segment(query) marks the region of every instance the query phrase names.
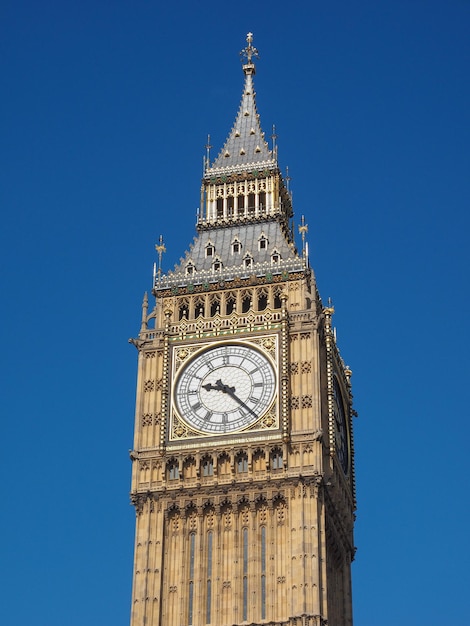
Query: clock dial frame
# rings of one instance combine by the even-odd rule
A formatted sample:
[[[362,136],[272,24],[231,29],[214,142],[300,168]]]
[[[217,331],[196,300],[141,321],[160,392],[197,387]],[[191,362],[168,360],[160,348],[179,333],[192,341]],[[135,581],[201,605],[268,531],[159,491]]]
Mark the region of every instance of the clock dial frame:
[[[335,375],[333,378],[333,402],[334,424],[335,450],[341,466],[345,474],[348,474],[349,468],[349,440],[347,418],[346,420],[345,404],[339,381]]]
[[[266,355],[251,345],[239,343],[229,343],[207,347],[194,355],[188,362],[182,365],[175,380],[173,402],[175,409],[184,422],[199,433],[210,435],[228,434],[243,430],[251,426],[266,414],[273,403],[277,390],[276,375],[274,366]]]

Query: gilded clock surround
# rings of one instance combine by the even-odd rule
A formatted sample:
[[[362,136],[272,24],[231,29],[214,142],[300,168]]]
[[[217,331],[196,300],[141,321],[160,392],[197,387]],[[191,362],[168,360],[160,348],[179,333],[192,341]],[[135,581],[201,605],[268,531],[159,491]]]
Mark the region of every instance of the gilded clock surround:
[[[301,626],[352,626],[351,562],[355,551],[353,537],[355,500],[351,373],[339,354],[332,322],[333,308],[322,304],[305,246],[306,224],[302,221],[302,249],[299,253],[293,240],[291,195],[278,167],[277,146],[267,147],[256,110],[253,81],[256,54],[250,33],[246,45],[242,101],[232,129],[217,158],[206,157],[195,241],[174,271],[162,273],[160,263],[165,248],[162,239],[156,247],[160,262],[153,281],[154,308],[144,296],[140,334],[131,341],[139,351],[131,498],[136,510],[136,527],[131,626]],[[259,394],[248,405],[256,416],[228,432],[209,432],[194,428],[185,411],[193,411],[199,401],[177,405],[178,382],[193,362],[197,374],[198,358],[219,347],[241,346],[257,351],[272,367],[276,390],[271,401],[257,405]],[[217,414],[219,397],[232,400],[230,408],[247,403],[236,387],[259,384],[261,380],[233,376],[221,366],[222,375],[206,378],[202,369],[200,383],[186,382],[185,391],[204,388]],[[344,437],[339,437],[338,388],[344,408]]]
[[[173,346],[172,355],[172,376],[174,392],[173,394],[170,415],[169,442],[212,436],[227,436],[242,431],[279,429],[278,374],[276,365],[279,361],[278,334],[257,337],[252,337],[250,341],[238,342],[217,341],[199,342],[195,344],[180,344]],[[195,359],[203,357],[207,351],[215,352],[219,348],[227,348],[228,346],[245,350],[251,350],[258,354],[268,363],[272,372],[273,384],[273,392],[266,396],[269,400],[260,413],[255,415],[251,410],[253,417],[246,425],[230,428],[225,432],[219,432],[214,427],[212,431],[208,428],[195,428],[185,419],[181,408],[178,408],[178,388],[181,377],[181,370],[193,363]],[[260,408],[253,404],[253,409],[258,412]],[[215,390],[215,395],[222,395]],[[252,408],[246,405],[248,411]],[[262,386],[261,380],[257,384]],[[223,379],[229,383],[229,379]],[[184,408],[188,408],[186,403]]]

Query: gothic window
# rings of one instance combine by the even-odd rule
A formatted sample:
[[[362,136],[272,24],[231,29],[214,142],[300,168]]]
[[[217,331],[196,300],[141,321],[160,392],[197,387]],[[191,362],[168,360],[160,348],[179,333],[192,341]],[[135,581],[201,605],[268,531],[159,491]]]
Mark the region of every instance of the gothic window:
[[[235,238],[232,243],[232,254],[240,254],[241,250],[241,242],[236,238]]]
[[[247,621],[248,605],[248,529],[244,527],[242,532],[243,550],[243,621]]]
[[[240,195],[238,195],[237,200],[238,212],[240,213],[244,213],[245,205],[245,197],[242,192],[242,194]]]
[[[283,459],[282,452],[278,447],[271,452],[271,469],[274,470],[279,470],[283,468]]]
[[[173,459],[168,462],[167,469],[167,478],[170,480],[175,480],[179,478],[179,469],[178,462],[174,459]]]
[[[214,254],[214,246],[210,243],[209,242],[206,246],[205,250],[206,254],[206,257],[212,257]]]
[[[236,461],[237,474],[238,473],[244,473],[248,472],[248,458],[246,454],[245,453],[241,453],[237,456]]]
[[[195,534],[193,531],[189,536],[189,586],[188,609],[188,622],[189,626],[192,626],[193,622],[193,615],[194,593],[195,552]]]
[[[206,477],[213,476],[214,469],[213,465],[213,461],[211,457],[205,457],[202,462],[202,475]]]
[[[230,458],[228,454],[224,453],[218,457],[217,467],[218,469],[218,474],[219,476],[226,475],[230,474],[231,469],[230,466]]]
[[[263,235],[258,239],[258,242],[259,250],[266,250],[267,248],[268,242],[267,238]]]
[[[258,450],[254,453],[253,458],[253,467],[254,471],[262,471],[266,469],[265,457],[265,453],[261,450]]]
[[[213,262],[212,264],[212,268],[214,272],[220,272],[222,268],[222,263],[218,256],[216,257]]]
[[[179,320],[186,319],[188,319],[189,315],[189,305],[188,301],[186,299],[182,300],[181,300],[179,304],[178,315]]]
[[[282,304],[280,294],[281,296],[281,292],[280,290],[276,290],[274,294],[274,309],[280,309]]]
[[[231,315],[236,309],[236,298],[235,294],[230,293],[232,294],[227,294],[225,302],[225,305],[226,315]]]
[[[213,532],[209,531],[207,535],[207,577],[206,600],[206,624],[211,624],[211,601],[212,581],[213,541]]]
[[[205,304],[204,298],[202,297],[198,297],[195,301],[195,317],[202,316],[204,316]]]
[[[259,195],[259,211],[265,213],[266,211],[266,193],[264,192],[260,192]]]
[[[217,218],[219,218],[223,217],[223,205],[224,201],[223,198],[219,198],[221,197],[217,198],[216,204]]]
[[[275,249],[272,253],[271,257],[271,261],[273,264],[277,264],[280,262],[281,258],[281,256],[277,250]]]
[[[218,296],[214,296],[211,300],[210,307],[210,313],[211,317],[213,317],[218,313],[220,312],[220,300]]]
[[[234,212],[234,203],[235,199],[233,195],[227,198],[227,213],[228,217],[232,217]]]
[[[261,530],[260,562],[261,566],[261,619],[264,620],[266,619],[266,527],[262,525]]]
[[[250,310],[251,306],[251,294],[245,292],[242,296],[242,313],[246,313]]]
[[[257,306],[258,311],[262,311],[266,309],[268,304],[268,294],[266,290],[262,289],[261,288],[258,292],[258,308]]]
[[[184,478],[190,479],[196,477],[196,463],[194,458],[190,457],[185,460],[183,466],[183,474]]]
[[[253,193],[249,193],[248,196],[248,210],[249,214],[253,214],[255,210],[255,194]]]

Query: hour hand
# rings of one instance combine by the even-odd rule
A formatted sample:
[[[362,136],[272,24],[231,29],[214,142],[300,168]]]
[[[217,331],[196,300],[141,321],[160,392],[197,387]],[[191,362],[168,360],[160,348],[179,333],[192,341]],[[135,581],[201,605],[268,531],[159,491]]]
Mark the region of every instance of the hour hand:
[[[202,385],[202,386],[205,390],[209,391],[213,389],[217,390],[220,388],[217,386],[215,386],[210,383]]]

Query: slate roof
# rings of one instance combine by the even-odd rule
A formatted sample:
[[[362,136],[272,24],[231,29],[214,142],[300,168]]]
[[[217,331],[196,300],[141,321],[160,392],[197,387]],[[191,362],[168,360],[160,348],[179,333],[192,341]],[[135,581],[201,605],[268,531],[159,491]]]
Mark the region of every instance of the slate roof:
[[[273,153],[269,148],[260,125],[259,116],[256,105],[253,76],[255,69],[253,64],[248,64],[243,67],[245,74],[245,81],[240,106],[233,126],[218,156],[206,172],[206,175],[214,174],[214,170],[231,168],[232,167],[263,164],[272,166],[276,163]]]
[[[224,268],[241,265],[247,253],[251,255],[254,264],[270,263],[272,254],[276,251],[280,256],[282,261],[289,261],[300,260],[294,245],[289,243],[282,231],[279,223],[273,220],[256,224],[238,225],[231,227],[216,228],[202,232],[196,238],[181,263],[175,266],[174,273],[185,273],[187,264],[191,261],[194,265],[196,272],[210,270],[214,261],[219,260]],[[237,240],[241,245],[240,253],[233,253],[232,243]],[[267,241],[265,249],[259,249],[259,240],[263,236]],[[212,256],[207,256],[206,249],[210,244],[214,248]]]

